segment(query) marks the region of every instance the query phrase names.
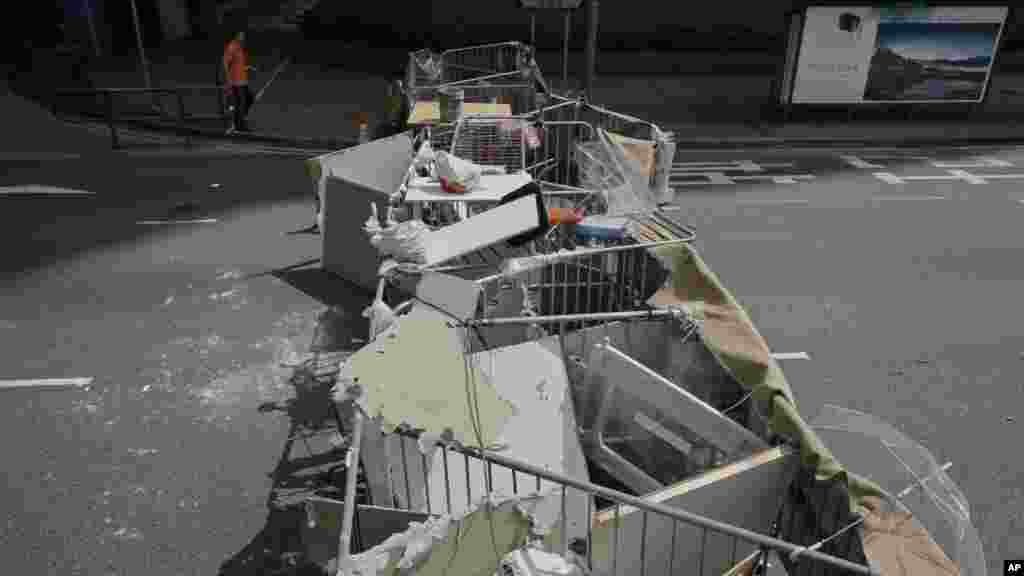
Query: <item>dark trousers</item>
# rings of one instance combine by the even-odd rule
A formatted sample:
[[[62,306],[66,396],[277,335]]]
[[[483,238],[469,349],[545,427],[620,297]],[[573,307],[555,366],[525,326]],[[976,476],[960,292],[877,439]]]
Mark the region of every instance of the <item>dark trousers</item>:
[[[245,131],[249,130],[246,119],[249,111],[253,103],[253,95],[251,90],[248,85],[231,86],[232,104],[234,108],[233,117],[234,126],[236,130]]]

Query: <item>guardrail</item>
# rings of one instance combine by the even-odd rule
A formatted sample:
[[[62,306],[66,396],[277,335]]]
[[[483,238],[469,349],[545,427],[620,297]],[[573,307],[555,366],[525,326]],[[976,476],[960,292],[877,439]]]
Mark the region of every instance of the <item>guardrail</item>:
[[[209,85],[182,85],[164,88],[102,88],[82,90],[56,90],[50,103],[52,113],[56,116],[69,107],[81,115],[103,118],[110,131],[112,148],[119,149],[121,145],[117,125],[127,123],[138,123],[140,119],[155,117],[169,121],[176,127],[186,146],[192,146],[192,131],[188,125],[190,121],[213,120],[226,126],[227,112],[223,86],[213,84]],[[216,113],[189,113],[185,104],[188,94],[211,91],[216,94]],[[136,98],[135,110],[119,110],[117,99],[123,102],[130,98]],[[80,101],[92,99],[91,105],[80,107],[67,105],[72,98]],[[173,111],[168,114],[161,99],[169,97],[173,103]],[[140,97],[143,101],[142,105],[137,101]]]

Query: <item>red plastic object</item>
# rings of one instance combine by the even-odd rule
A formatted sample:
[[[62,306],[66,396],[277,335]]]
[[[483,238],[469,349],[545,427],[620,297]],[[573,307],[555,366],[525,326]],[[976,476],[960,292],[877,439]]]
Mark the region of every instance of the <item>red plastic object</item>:
[[[564,208],[552,207],[548,209],[548,220],[550,225],[563,224],[576,224],[580,222],[583,216],[579,211],[569,208]]]

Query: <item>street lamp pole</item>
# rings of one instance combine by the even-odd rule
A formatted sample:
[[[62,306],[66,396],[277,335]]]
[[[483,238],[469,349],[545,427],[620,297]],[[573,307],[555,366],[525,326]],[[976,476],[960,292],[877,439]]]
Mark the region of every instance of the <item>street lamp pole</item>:
[[[130,0],[136,36],[139,53],[144,77],[145,85],[147,89],[152,89],[151,79],[150,75],[149,66],[145,53],[139,19],[135,0]]]
[[[89,30],[95,57],[101,57],[101,50],[95,24],[95,16],[93,6],[94,0],[84,0]]]
[[[588,0],[587,5],[587,23],[588,27],[586,48],[585,93],[588,100],[593,100],[593,83],[595,78],[596,72],[599,0]]]

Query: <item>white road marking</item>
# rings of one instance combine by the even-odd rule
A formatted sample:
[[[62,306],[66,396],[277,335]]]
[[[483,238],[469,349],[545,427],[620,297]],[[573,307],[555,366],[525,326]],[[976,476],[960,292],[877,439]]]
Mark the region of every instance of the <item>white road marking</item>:
[[[988,182],[983,178],[979,176],[974,175],[970,173],[965,170],[961,170],[949,170],[949,173],[952,175],[958,176],[964,179],[964,181],[970,184],[977,185],[987,184]]]
[[[75,153],[4,153],[0,155],[0,162],[27,162],[44,161],[67,160],[79,159],[83,155]]]
[[[695,162],[679,162],[673,163],[670,172],[674,174],[679,173],[713,171],[731,171],[754,172],[763,172],[767,168],[789,168],[794,166],[795,162],[762,163],[758,163],[748,160],[731,161]]]
[[[0,195],[94,195],[94,192],[88,191],[55,187],[39,185],[21,185],[19,186],[10,186],[0,187]]]
[[[161,225],[184,224],[200,224],[217,223],[218,219],[192,219],[188,220],[146,220],[138,221],[137,224],[142,225]]]
[[[865,169],[884,169],[885,165],[873,164],[867,160],[882,160],[886,159],[907,160],[916,160],[927,161],[932,159],[926,156],[907,155],[869,154],[867,155],[840,155],[839,158],[848,164],[856,168]]]
[[[949,169],[956,168],[972,168],[995,167],[1012,167],[1013,163],[996,158],[990,157],[977,157],[975,162],[957,163],[931,162],[932,166],[939,168]]]
[[[754,199],[752,200],[741,200],[737,201],[737,205],[742,206],[774,206],[797,205],[805,205],[810,203],[810,200],[806,199]]]
[[[688,176],[698,176],[706,178],[706,180],[684,181],[678,179],[670,176],[670,182],[675,186],[691,186],[714,185],[733,185],[737,182],[731,178],[727,176],[722,172],[698,172],[686,174]]]
[[[925,200],[939,200],[946,199],[946,196],[928,195],[922,195],[920,196],[876,196],[872,197],[872,200],[877,201],[882,201]]]
[[[773,359],[778,360],[811,360],[810,356],[805,352],[794,352],[790,353],[772,353],[771,355]]]
[[[813,180],[816,176],[809,174],[795,174],[793,175],[756,175],[736,176],[730,177],[735,180],[742,181],[770,180],[776,184],[798,184],[798,180]]]
[[[1024,179],[1024,174],[977,174],[969,172],[965,170],[947,170],[948,175],[910,176],[897,176],[894,174],[886,172],[876,172],[872,175],[889,184],[905,184],[909,181],[962,181],[974,185],[989,184],[988,180],[1011,180]]]
[[[46,379],[28,379],[6,380],[0,381],[0,389],[42,388],[56,388],[75,387],[82,388],[91,385],[93,378],[88,377],[84,378]]]
[[[909,155],[869,154],[867,155],[840,155],[839,158],[852,167],[863,169],[885,169],[884,165],[873,163],[869,160],[914,160],[927,162],[933,167],[943,169],[981,168],[1001,168],[1012,167],[1013,163],[997,158],[988,156],[972,157],[963,161],[951,162],[942,162],[928,156]]]
[[[684,175],[688,177],[702,177],[706,180],[681,180],[678,175],[670,176],[670,182],[675,186],[729,185],[734,185],[741,181],[752,181],[767,180],[777,184],[797,184],[799,180],[810,180],[816,177],[810,174],[780,174],[772,175],[766,174],[729,176],[722,172],[692,172]]]
[[[988,183],[986,182],[980,182],[986,180],[995,180],[1004,179],[1008,180],[1019,179],[1024,179],[1024,174],[971,174],[961,170],[950,171],[955,172],[962,173],[980,181],[977,183]]]

